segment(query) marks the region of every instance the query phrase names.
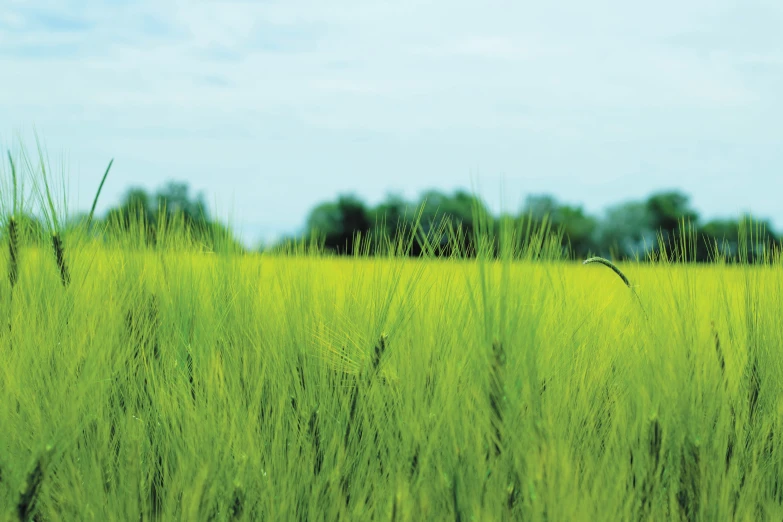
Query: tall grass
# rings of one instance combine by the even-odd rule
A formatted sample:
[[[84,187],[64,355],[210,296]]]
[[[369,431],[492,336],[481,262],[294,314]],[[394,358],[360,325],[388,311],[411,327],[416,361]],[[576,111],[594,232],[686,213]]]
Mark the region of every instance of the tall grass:
[[[559,238],[548,229],[526,230],[509,221],[496,231],[478,215],[474,257],[409,259],[404,255],[411,242],[368,237],[351,259],[321,255],[317,245],[295,245],[275,255],[202,254],[176,218],[167,222],[154,247],[144,246],[145,223],[139,215],[129,229],[108,229],[106,244],[92,241],[86,227],[66,231],[70,283],[64,291],[57,254],[21,239],[16,248],[17,278],[0,278],[1,305],[13,327],[0,334],[0,520],[780,520],[783,514],[783,460],[780,453],[783,332],[778,318],[783,300],[783,271],[773,255],[762,264],[690,266],[668,258],[618,265],[635,295],[607,270],[593,270],[562,260]],[[461,244],[465,230],[446,225],[432,232],[412,231],[424,245]],[[11,271],[10,245],[0,268]],[[365,256],[380,244],[383,256]]]

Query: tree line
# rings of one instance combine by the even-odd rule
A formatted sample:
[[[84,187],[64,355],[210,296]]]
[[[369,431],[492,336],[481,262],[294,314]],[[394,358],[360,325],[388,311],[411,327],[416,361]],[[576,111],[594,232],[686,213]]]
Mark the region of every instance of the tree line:
[[[686,195],[677,191],[657,192],[642,200],[621,203],[608,208],[603,216],[589,215],[582,206],[562,203],[551,195],[529,195],[518,212],[493,215],[479,197],[462,190],[449,193],[430,189],[413,202],[393,193],[373,207],[354,195],[344,194],[316,205],[309,213],[302,233],[282,238],[278,243],[252,249],[277,250],[291,244],[317,244],[321,249],[339,255],[352,255],[365,250],[373,241],[388,244],[407,244],[406,254],[414,257],[424,254],[472,256],[477,252],[476,231],[494,239],[495,253],[504,223],[517,230],[544,231],[562,252],[562,257],[581,259],[595,255],[621,260],[660,256],[664,251],[699,263],[721,257],[731,261],[744,255],[750,262],[781,245],[781,239],[769,222],[748,215],[725,219],[702,220]],[[132,232],[145,245],[156,245],[164,222],[177,222],[193,241],[209,249],[222,248],[237,252],[251,251],[238,240],[230,229],[210,216],[202,193],[192,195],[186,182],[169,182],[154,193],[135,187],[127,190],[121,201],[95,220],[93,230],[125,234]],[[42,224],[30,214],[17,219],[28,237],[42,237]],[[80,214],[67,221],[74,226],[86,215]]]
[[[153,193],[142,188],[134,187],[127,190],[119,203],[109,208],[102,217],[97,215],[90,221],[87,213],[82,212],[65,218],[62,226],[67,230],[79,229],[89,222],[88,233],[94,237],[101,237],[105,239],[122,239],[121,243],[131,246],[152,247],[159,245],[164,239],[167,230],[176,229],[175,239],[191,247],[196,246],[208,251],[218,250],[244,253],[248,250],[235,236],[228,226],[211,217],[206,204],[203,193],[192,195],[187,183],[170,181]],[[29,212],[21,212],[16,217],[20,233],[27,241],[34,244],[48,241],[47,220],[43,220]]]
[[[747,215],[724,219],[703,220],[691,205],[689,196],[678,191],[663,191],[652,194],[644,200],[623,202],[608,208],[603,216],[589,215],[582,206],[561,203],[552,195],[529,195],[518,212],[493,216],[481,199],[460,189],[451,194],[433,190],[423,193],[417,201],[407,201],[398,195],[390,195],[377,206],[369,206],[354,195],[341,195],[334,201],[323,202],[315,207],[308,216],[305,237],[320,236],[325,248],[339,254],[354,254],[357,237],[396,237],[410,233],[416,223],[423,234],[444,228],[443,224],[458,225],[464,233],[459,244],[441,237],[438,252],[448,254],[455,244],[464,252],[475,252],[474,233],[478,227],[495,237],[500,236],[503,222],[510,223],[518,230],[549,230],[550,234],[560,245],[564,257],[582,259],[595,255],[617,259],[641,259],[665,255],[669,258],[702,262],[720,258],[730,261],[742,258],[748,261],[757,260],[781,245],[781,237],[775,233],[769,221]],[[411,255],[420,255],[423,249],[421,243],[415,243],[410,250]]]

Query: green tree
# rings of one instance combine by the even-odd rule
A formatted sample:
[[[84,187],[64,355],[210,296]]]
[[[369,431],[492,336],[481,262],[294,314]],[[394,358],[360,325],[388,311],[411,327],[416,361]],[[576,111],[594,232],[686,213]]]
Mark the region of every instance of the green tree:
[[[598,228],[598,237],[597,252],[601,255],[620,259],[642,257],[649,253],[656,243],[656,234],[653,228],[647,204],[643,202],[629,202],[609,207],[606,211],[605,216]]]
[[[135,187],[128,189],[123,197],[119,206],[110,208],[107,212],[105,220],[111,227],[119,227],[119,230],[112,230],[116,232],[126,233],[136,226],[144,226],[143,239],[146,244],[155,244],[156,239],[155,226],[156,228],[157,214],[153,210],[151,204],[151,197],[143,188]]]
[[[485,204],[481,199],[463,190],[457,190],[452,196],[436,190],[431,190],[422,194],[417,206],[421,211],[420,227],[423,234],[428,237],[433,250],[433,254],[446,256],[456,253],[452,249],[455,245],[461,255],[471,255],[475,252],[474,237],[477,224],[474,219],[478,216],[492,217]],[[461,238],[450,237],[449,228],[452,232],[461,231]],[[421,245],[415,245],[413,255],[421,254]]]
[[[532,225],[536,227],[541,226],[546,218],[553,230],[563,230],[562,247],[569,247],[571,255],[575,257],[584,257],[597,250],[596,235],[599,222],[594,218],[586,214],[581,206],[562,205],[552,196],[547,194],[527,196],[521,216],[523,222],[527,219],[532,219]]]
[[[667,251],[682,254],[679,250],[681,239],[682,226],[697,226],[699,217],[697,212],[690,207],[688,196],[676,191],[657,192],[648,197],[646,204],[650,226],[659,235],[659,239],[666,245]],[[698,251],[688,253],[688,257],[698,255]],[[690,248],[699,248],[699,244],[691,245]],[[659,249],[660,245],[655,246]]]
[[[714,259],[716,255],[728,261],[738,261],[744,248],[748,262],[756,262],[760,260],[765,249],[769,253],[775,245],[780,246],[779,241],[769,221],[746,214],[737,219],[715,219],[700,227],[699,234],[704,252],[699,256],[698,261],[707,261]]]
[[[189,188],[186,183],[170,181],[161,189],[156,193],[156,200],[158,209],[165,209],[166,214],[170,216],[180,213],[184,216],[186,223],[192,224],[209,222],[209,218],[204,198],[203,193],[199,193],[195,199],[191,199],[189,192]]]
[[[119,206],[109,209],[106,216],[106,222],[119,227],[121,231],[128,231],[143,224],[144,228],[143,234],[144,244],[156,245],[160,223],[162,217],[168,222],[181,219],[186,232],[191,240],[210,250],[241,252],[245,249],[225,225],[210,220],[202,193],[193,199],[190,195],[189,188],[186,183],[172,181],[167,183],[153,195],[142,188],[132,187],[124,195]]]
[[[363,202],[353,195],[341,195],[336,202],[330,202],[322,203],[315,207],[308,217],[307,222],[308,234],[316,234],[321,237],[325,248],[340,254],[350,255],[354,253],[355,247],[355,237],[358,232],[366,236],[371,227],[370,219],[367,208]]]
[[[716,254],[728,259],[734,258],[738,254],[739,234],[740,222],[735,219],[716,219],[708,222],[700,227],[699,234],[704,247],[700,250],[699,261],[707,261],[714,257]]]
[[[369,212],[372,225],[371,233],[379,240],[382,238],[389,240],[395,243],[400,239],[406,240],[410,235],[415,217],[415,208],[400,195],[396,194],[388,194],[385,200]]]

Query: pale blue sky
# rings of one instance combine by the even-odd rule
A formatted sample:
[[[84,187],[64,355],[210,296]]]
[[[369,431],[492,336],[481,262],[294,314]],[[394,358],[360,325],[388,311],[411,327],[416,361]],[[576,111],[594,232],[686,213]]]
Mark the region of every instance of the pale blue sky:
[[[7,145],[19,131],[28,136],[34,125],[53,157],[64,154],[71,186],[81,208],[88,207],[109,157],[117,158],[98,209],[114,204],[131,184],[153,190],[169,179],[184,180],[232,215],[247,243],[299,229],[312,205],[349,191],[374,204],[391,191],[415,198],[425,189],[477,188],[493,209],[516,210],[529,193],[549,193],[599,215],[606,206],[672,187],[685,191],[704,217],[731,216],[749,210],[783,228],[783,6],[779,0],[621,2],[572,0],[555,2],[434,0],[261,0],[241,2],[218,0],[25,0],[3,0],[0,15],[0,140]]]

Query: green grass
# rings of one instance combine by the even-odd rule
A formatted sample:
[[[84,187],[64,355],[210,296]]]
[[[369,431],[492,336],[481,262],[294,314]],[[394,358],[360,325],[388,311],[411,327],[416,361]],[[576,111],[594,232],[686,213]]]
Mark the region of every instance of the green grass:
[[[529,249],[502,248],[500,258],[412,260],[401,256],[333,258],[294,248],[284,255],[203,255],[179,233],[175,221],[156,249],[131,248],[135,240],[116,235],[107,245],[93,240],[84,227],[61,235],[70,281],[66,285],[54,251],[19,239],[16,279],[0,278],[0,313],[9,322],[0,332],[0,520],[489,520],[560,521],[631,520],[780,520],[783,516],[782,418],[783,270],[780,264],[691,266],[666,261],[616,266],[634,284],[632,293],[609,272],[557,260],[535,233],[504,230],[505,242],[527,234]],[[9,254],[2,255],[0,271],[10,270]]]

